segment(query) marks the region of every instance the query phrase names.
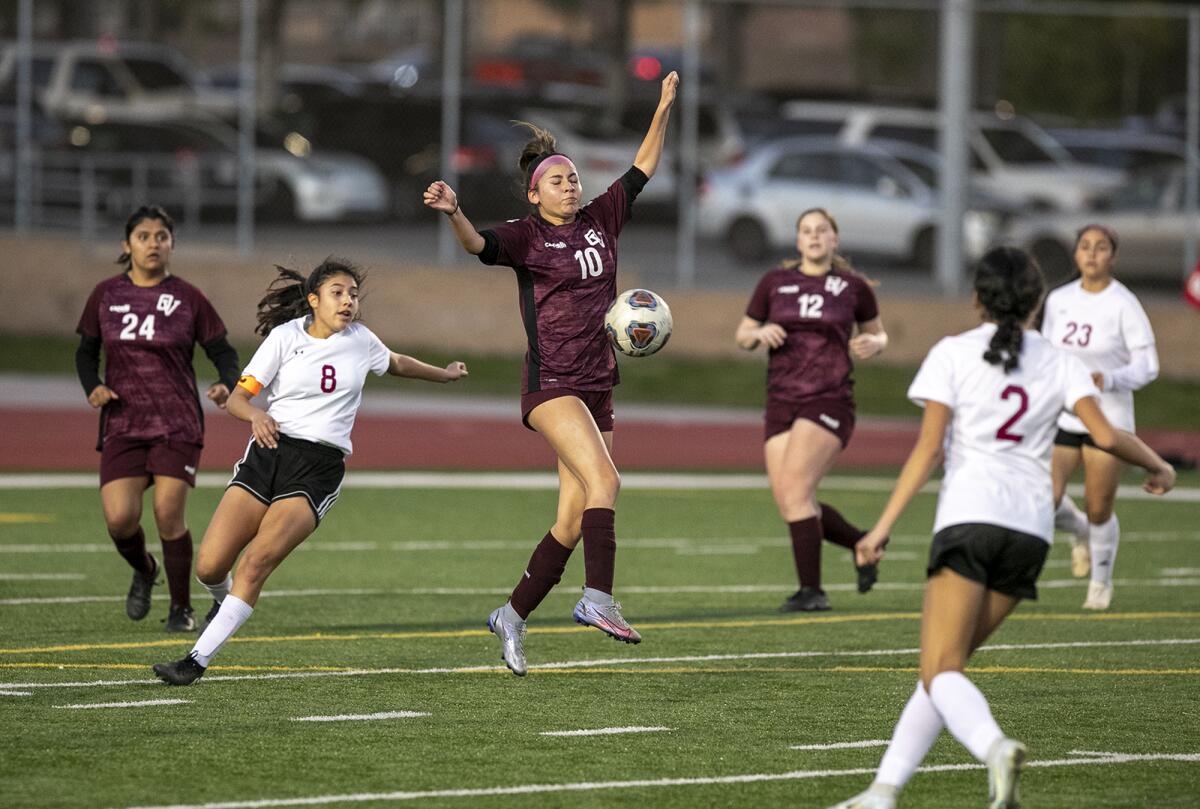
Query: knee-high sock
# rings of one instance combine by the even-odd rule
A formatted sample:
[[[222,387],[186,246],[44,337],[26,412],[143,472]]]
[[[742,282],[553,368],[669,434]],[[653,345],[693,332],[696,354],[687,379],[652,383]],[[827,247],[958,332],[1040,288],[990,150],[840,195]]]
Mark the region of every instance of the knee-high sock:
[[[1113,575],[1113,569],[1119,543],[1120,529],[1117,517],[1114,513],[1107,522],[1098,525],[1090,524],[1089,541],[1091,553],[1091,581],[1106,584],[1111,584]]]
[[[120,538],[110,535],[116,548],[119,553],[135,571],[148,575],[154,570],[154,564],[146,549],[144,530],[139,526],[134,534],[128,537]]]
[[[819,503],[820,511],[820,521],[824,538],[833,543],[849,549],[852,551],[857,543],[866,533],[846,520],[838,510],[825,503]]]
[[[198,639],[191,652],[199,664],[206,667],[225,643],[253,613],[253,607],[231,593],[225,597],[217,614]]]
[[[209,584],[197,578],[201,584],[217,603],[222,603],[231,590],[232,584],[231,574],[227,574],[225,578],[220,582],[216,584]]]
[[[875,782],[901,788],[907,783],[944,728],[945,724],[921,682],[917,682],[916,689],[903,710],[893,732],[892,738],[879,766]]]
[[[190,605],[190,581],[193,556],[193,542],[190,530],[172,541],[162,537],[163,561],[166,574],[171,605],[176,606]]]
[[[1055,514],[1055,529],[1070,533],[1075,537],[1087,536],[1088,524],[1087,516],[1080,510],[1069,496],[1064,494],[1057,507]]]
[[[993,717],[986,699],[976,686],[960,672],[948,671],[936,675],[931,682],[929,696],[949,731],[961,743],[981,762],[986,762],[987,754],[992,744],[1004,736]]]
[[[510,596],[510,606],[523,621],[538,606],[554,586],[558,584],[573,549],[561,545],[549,531],[535,549],[520,580]]]
[[[585,576],[585,587],[612,595],[617,545],[615,535],[615,513],[613,509],[603,508],[591,508],[584,510],[582,518],[582,539],[584,546]]]
[[[821,542],[822,530],[820,518],[816,516],[788,523],[797,574],[801,587],[809,586],[821,588]]]

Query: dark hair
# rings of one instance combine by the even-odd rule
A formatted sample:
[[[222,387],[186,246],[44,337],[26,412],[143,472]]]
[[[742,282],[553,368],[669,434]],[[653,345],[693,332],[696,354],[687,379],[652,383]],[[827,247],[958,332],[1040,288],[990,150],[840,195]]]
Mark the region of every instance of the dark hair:
[[[1040,304],[1044,290],[1044,282],[1039,266],[1027,253],[1013,247],[999,247],[991,250],[980,259],[975,270],[974,291],[988,318],[997,324],[997,328],[983,357],[989,364],[1001,365],[1005,373],[1018,367],[1023,340],[1023,325]]]
[[[318,265],[306,278],[302,273],[276,264],[278,275],[269,286],[265,295],[258,303],[256,333],[265,337],[273,328],[296,318],[308,315],[311,310],[308,300],[308,294],[317,294],[320,287],[332,276],[340,274],[348,275],[361,287],[366,274],[357,266],[347,260],[330,257]]]
[[[128,218],[125,225],[123,241],[128,242],[130,236],[139,223],[147,219],[160,220],[174,239],[174,232],[175,224],[173,219],[161,206],[153,205],[145,205],[136,209]],[[128,270],[131,266],[131,253],[123,251],[117,259],[115,263],[122,265]]]
[[[848,274],[858,276],[872,286],[878,286],[878,281],[869,278],[856,270],[845,256],[835,252],[831,258],[831,267]],[[812,207],[801,212],[796,221],[796,229],[799,230],[800,223],[807,215],[815,213],[821,215],[829,222],[835,234],[840,233],[835,217],[822,207]],[[782,266],[787,269],[796,269],[802,265],[802,259],[788,259],[783,262]]]
[[[1114,255],[1118,252],[1119,241],[1116,231],[1105,225],[1097,223],[1089,223],[1080,228],[1076,233],[1073,250],[1077,249],[1082,238],[1087,231],[1096,230],[1103,234],[1110,244]]]
[[[512,125],[526,128],[531,132],[531,138],[525,145],[518,160],[518,165],[522,173],[523,180],[520,191],[520,198],[524,201],[528,201],[527,192],[530,187],[530,181],[539,164],[552,155],[562,154],[556,150],[557,143],[555,136],[549,131],[529,122],[517,120],[511,120]]]

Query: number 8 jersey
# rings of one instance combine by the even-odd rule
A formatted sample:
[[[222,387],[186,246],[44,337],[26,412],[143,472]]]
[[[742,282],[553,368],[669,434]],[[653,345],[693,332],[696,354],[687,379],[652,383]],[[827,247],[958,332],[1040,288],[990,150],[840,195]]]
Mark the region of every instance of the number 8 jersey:
[[[970,331],[940,340],[927,355],[908,391],[908,397],[920,406],[934,400],[953,410],[945,445],[944,474],[938,500],[934,533],[954,524],[985,523],[1028,533],[1052,542],[1054,509],[1050,465],[1058,415],[1083,398],[1099,394],[1083,362],[1054,348],[1039,332],[1025,330],[1018,368],[1007,373],[982,358],[997,327],[989,322]]]
[[[365,326],[357,322],[325,339],[314,338],[306,330],[308,316],[289,321],[271,330],[246,367],[238,384],[256,395],[265,388],[267,393],[267,413],[278,423],[280,432],[288,436],[334,446],[348,455],[352,452],[351,433],[368,371],[380,376],[388,371],[391,351]]]

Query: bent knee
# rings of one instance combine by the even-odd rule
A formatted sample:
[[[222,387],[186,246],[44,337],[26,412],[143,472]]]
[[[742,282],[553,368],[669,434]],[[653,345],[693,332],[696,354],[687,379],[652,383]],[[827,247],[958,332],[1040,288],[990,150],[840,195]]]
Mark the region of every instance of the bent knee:
[[[1087,516],[1090,523],[1094,525],[1100,525],[1109,521],[1113,516],[1115,503],[1114,499],[1107,499],[1094,503],[1087,503]]]
[[[218,559],[209,557],[200,552],[197,556],[195,563],[195,574],[198,580],[204,584],[213,585],[221,583],[229,573],[229,568],[225,567]]]

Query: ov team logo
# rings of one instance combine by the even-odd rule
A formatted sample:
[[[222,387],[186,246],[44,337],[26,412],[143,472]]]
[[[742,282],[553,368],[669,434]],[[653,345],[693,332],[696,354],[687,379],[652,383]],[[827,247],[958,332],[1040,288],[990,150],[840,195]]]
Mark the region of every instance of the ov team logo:
[[[177,299],[171,293],[164,293],[159,296],[156,306],[156,310],[164,313],[165,315],[170,316],[181,305],[182,301]]]

